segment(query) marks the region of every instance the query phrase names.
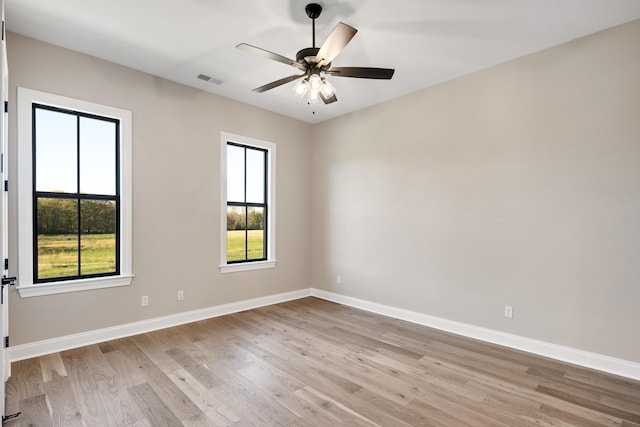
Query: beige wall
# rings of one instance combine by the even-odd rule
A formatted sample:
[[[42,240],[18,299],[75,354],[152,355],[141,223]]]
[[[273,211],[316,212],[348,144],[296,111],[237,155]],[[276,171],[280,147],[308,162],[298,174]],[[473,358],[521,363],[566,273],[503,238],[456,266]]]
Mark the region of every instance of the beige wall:
[[[640,342],[637,331],[640,319],[640,22],[636,21],[318,125],[313,127],[313,286],[380,303],[632,361],[640,362]],[[514,305],[514,319],[503,318],[503,305]],[[336,276],[341,275],[342,285],[336,285]],[[403,78],[401,69],[394,78]]]
[[[21,299],[14,290],[10,293],[10,331],[12,345],[20,344],[137,321],[150,318],[309,287],[310,283],[310,125],[224,98],[209,94],[110,63],[10,33],[8,37],[8,58],[10,70],[10,109],[16,111],[16,87],[20,86],[130,110],[133,117],[133,267],[135,276],[132,286]],[[219,140],[221,130],[273,142],[277,145],[277,255],[280,261],[275,269],[223,274],[219,273]],[[10,170],[12,182],[16,182],[16,115],[10,117]],[[10,227],[11,253],[16,254],[16,191],[11,196]],[[149,295],[150,306],[140,307],[141,295]],[[185,301],[176,302],[176,290],[185,291]],[[18,262],[14,255],[9,263],[14,274]]]
[[[8,39],[12,109],[17,85],[133,110],[134,200],[133,244],[135,281],[130,287],[21,299],[11,291],[11,341],[16,345],[311,286],[397,307],[607,355],[640,362],[640,342],[633,337],[640,320],[640,145],[640,20],[315,126],[13,34]],[[276,269],[223,275],[219,273],[218,136],[222,130],[274,142],[278,145],[278,265]],[[10,119],[11,175],[15,183],[15,115]],[[503,305],[514,305],[514,319],[503,318]],[[12,191],[11,231],[16,226],[15,195]],[[139,307],[140,295],[150,296],[150,307]],[[174,301],[177,289],[185,289],[185,302]],[[16,238],[11,234],[11,250],[15,254]],[[342,285],[335,285],[336,275],[342,275]]]

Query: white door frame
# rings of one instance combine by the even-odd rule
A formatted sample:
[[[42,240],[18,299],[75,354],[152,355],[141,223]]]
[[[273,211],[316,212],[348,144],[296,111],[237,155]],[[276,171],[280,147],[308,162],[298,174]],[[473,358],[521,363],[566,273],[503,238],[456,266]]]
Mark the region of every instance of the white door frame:
[[[4,0],[0,0],[0,8],[2,19],[0,55],[0,70],[1,74],[0,93],[0,144],[1,154],[0,158],[1,182],[0,210],[1,220],[0,234],[1,246],[0,260],[3,279],[8,277],[8,263],[4,260],[8,260],[8,189],[6,185],[8,178],[7,168],[8,122],[7,104],[8,100],[8,73],[6,49],[5,15],[4,10]],[[0,308],[0,414],[4,420],[5,412],[5,384],[10,375],[10,363],[7,356],[7,350],[5,346],[5,336],[8,340],[8,286],[2,285],[1,292],[2,304]]]

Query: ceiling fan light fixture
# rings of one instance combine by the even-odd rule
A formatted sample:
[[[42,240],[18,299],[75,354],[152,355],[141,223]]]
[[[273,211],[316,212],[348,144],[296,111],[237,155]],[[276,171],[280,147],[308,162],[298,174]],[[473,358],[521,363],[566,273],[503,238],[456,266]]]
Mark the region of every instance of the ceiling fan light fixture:
[[[309,104],[316,104],[320,98],[320,92],[317,90],[309,90],[307,100]]]
[[[313,74],[308,78],[310,90],[318,92],[321,88],[322,84],[322,80],[318,74]]]
[[[325,98],[331,98],[335,93],[335,88],[331,83],[326,80],[326,78],[322,78],[320,90]]]
[[[293,91],[296,96],[302,99],[306,96],[309,90],[309,85],[307,81],[307,79],[304,79],[299,82],[293,87]]]
[[[299,98],[304,100],[309,104],[316,104],[321,99],[328,99],[335,95],[335,89],[324,77],[320,77],[319,74],[314,73],[300,81],[292,88],[293,93]]]

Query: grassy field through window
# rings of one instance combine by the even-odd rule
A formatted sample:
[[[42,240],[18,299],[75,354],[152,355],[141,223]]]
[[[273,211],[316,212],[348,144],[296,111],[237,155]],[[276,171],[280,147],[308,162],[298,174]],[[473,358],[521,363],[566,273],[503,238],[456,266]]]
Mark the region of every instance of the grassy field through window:
[[[61,235],[38,235],[38,279],[76,276],[79,274],[78,263],[78,236],[71,234]],[[116,243],[115,234],[83,234],[81,241],[81,259],[83,275],[110,273],[116,271]]]
[[[69,234],[62,235],[38,235],[38,279],[78,276],[78,266],[78,244],[77,235]],[[87,234],[82,236],[81,249],[82,275],[116,272],[115,234]],[[227,231],[227,256],[229,261],[258,259],[265,258],[264,249],[264,230],[248,230],[248,258],[245,258],[245,230],[240,230]]]
[[[227,260],[232,261],[257,259],[266,258],[264,251],[264,230],[248,230],[248,258],[245,258],[245,230],[233,230],[231,231],[227,231]]]

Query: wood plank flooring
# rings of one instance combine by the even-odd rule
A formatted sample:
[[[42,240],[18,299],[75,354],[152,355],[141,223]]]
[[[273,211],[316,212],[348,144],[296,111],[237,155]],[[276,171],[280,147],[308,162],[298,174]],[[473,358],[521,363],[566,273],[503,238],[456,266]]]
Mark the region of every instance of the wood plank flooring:
[[[7,413],[22,411],[22,415],[4,426],[281,426],[610,426],[627,427],[640,426],[640,382],[622,378],[461,337],[313,298],[307,298],[13,363],[12,376],[7,384]]]

